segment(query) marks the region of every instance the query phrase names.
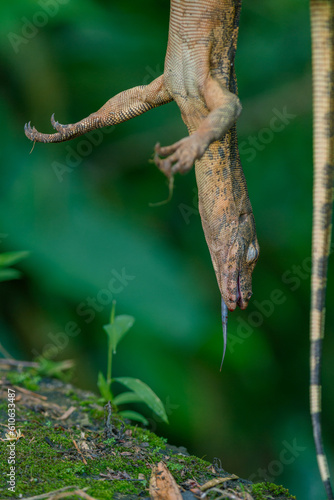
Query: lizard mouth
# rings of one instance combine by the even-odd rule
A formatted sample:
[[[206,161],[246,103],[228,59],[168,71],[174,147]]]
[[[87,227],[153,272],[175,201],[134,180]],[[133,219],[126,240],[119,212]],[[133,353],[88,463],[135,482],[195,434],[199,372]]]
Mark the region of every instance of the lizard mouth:
[[[236,286],[236,293],[235,298],[231,298],[229,302],[228,303],[228,308],[231,312],[235,310],[238,305],[242,310],[246,309],[247,305],[248,305],[248,301],[245,301],[242,295],[241,291],[240,272],[238,275]]]
[[[246,308],[248,304],[248,301],[245,301],[243,297],[242,296],[241,291],[240,278],[240,274],[239,272],[237,283],[237,295],[236,302],[237,304],[242,310]]]
[[[237,285],[237,292],[236,301],[239,306],[240,306],[240,303],[242,300],[240,286],[240,273],[238,274]]]

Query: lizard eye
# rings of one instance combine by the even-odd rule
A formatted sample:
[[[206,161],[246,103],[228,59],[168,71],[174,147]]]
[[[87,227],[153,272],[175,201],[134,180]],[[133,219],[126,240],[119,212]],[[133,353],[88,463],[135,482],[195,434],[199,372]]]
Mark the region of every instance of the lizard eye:
[[[256,247],[252,244],[251,244],[248,249],[247,255],[246,259],[248,263],[250,263],[254,261],[258,258],[258,251]]]

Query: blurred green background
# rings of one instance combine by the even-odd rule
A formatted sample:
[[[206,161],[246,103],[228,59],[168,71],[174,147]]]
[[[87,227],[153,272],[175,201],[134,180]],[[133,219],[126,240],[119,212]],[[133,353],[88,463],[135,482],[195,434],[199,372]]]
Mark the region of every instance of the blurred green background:
[[[56,360],[73,358],[76,362],[74,382],[83,388],[96,389],[97,372],[106,368],[106,338],[101,326],[108,322],[112,298],[117,299],[117,314],[128,313],[136,317],[136,324],[121,345],[115,359],[115,375],[139,377],[151,386],[168,407],[170,426],[159,423],[147,412],[153,430],[168,437],[171,443],[186,446],[191,453],[219,462],[227,470],[255,480],[267,479],[283,484],[302,500],[325,498],[317,469],[308,410],[309,317],[312,190],[312,153],[310,31],[307,1],[244,0],[236,64],[240,97],[244,107],[238,126],[241,156],[256,219],[261,255],[253,277],[253,298],[247,310],[234,312],[229,319],[229,343],[223,369],[219,373],[222,345],[219,292],[199,219],[194,173],[177,177],[173,198],[167,205],[151,208],[148,203],[163,200],[167,195],[166,180],[149,161],[155,143],[170,144],[187,134],[175,103],[157,109],[124,124],[62,144],[37,144],[30,156],[31,144],[23,134],[23,124],[30,120],[40,131],[51,132],[50,117],[53,112],[61,123],[73,123],[98,109],[106,100],[126,88],[150,82],[162,72],[168,32],[169,1],[17,0],[0,4],[1,46],[1,116],[0,251],[30,250],[30,256],[18,266],[24,272],[24,279],[0,284],[0,341],[15,358],[30,359],[56,345]],[[334,365],[329,354],[334,352],[334,312],[328,306],[323,372],[324,437],[333,472],[334,455],[333,396]],[[81,333],[65,341],[62,334],[70,320],[75,322]],[[334,280],[329,279],[328,304],[334,303]]]

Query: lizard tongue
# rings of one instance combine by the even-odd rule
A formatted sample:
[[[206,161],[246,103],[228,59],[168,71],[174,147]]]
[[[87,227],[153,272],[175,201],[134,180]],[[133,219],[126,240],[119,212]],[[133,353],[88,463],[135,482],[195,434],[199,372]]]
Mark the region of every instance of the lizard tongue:
[[[227,327],[228,313],[228,309],[222,297],[221,299],[221,315],[222,319],[223,335],[223,340],[224,344],[223,351],[222,359],[220,369],[221,372],[226,350],[227,338]]]
[[[223,332],[223,344],[224,342],[222,360],[221,362],[220,371],[222,370],[222,367],[226,351],[227,339],[227,331],[228,313],[228,309],[223,299],[223,297],[221,297],[221,313]],[[238,275],[237,288],[237,294],[236,301],[239,306],[242,304],[241,292],[240,287],[240,274]]]

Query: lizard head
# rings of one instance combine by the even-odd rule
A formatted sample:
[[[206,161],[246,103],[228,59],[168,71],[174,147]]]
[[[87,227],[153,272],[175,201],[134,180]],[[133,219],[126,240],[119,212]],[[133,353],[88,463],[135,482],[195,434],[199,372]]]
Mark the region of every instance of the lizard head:
[[[259,246],[256,235],[254,216],[252,212],[239,215],[237,221],[225,228],[221,241],[216,244],[216,248],[212,248],[211,254],[222,298],[227,308],[232,311],[238,306],[242,309],[246,308],[251,297],[252,293],[252,274],[259,256]]]
[[[220,370],[222,369],[227,343],[227,324],[228,310],[232,311],[238,306],[242,309],[246,308],[251,297],[252,293],[252,275],[254,268],[259,256],[259,247],[256,235],[255,224],[253,215],[251,212],[247,214],[241,214],[238,218],[233,220],[226,226],[221,239],[217,241],[215,245],[211,245],[210,251],[218,283],[221,293],[221,307],[224,347]]]

